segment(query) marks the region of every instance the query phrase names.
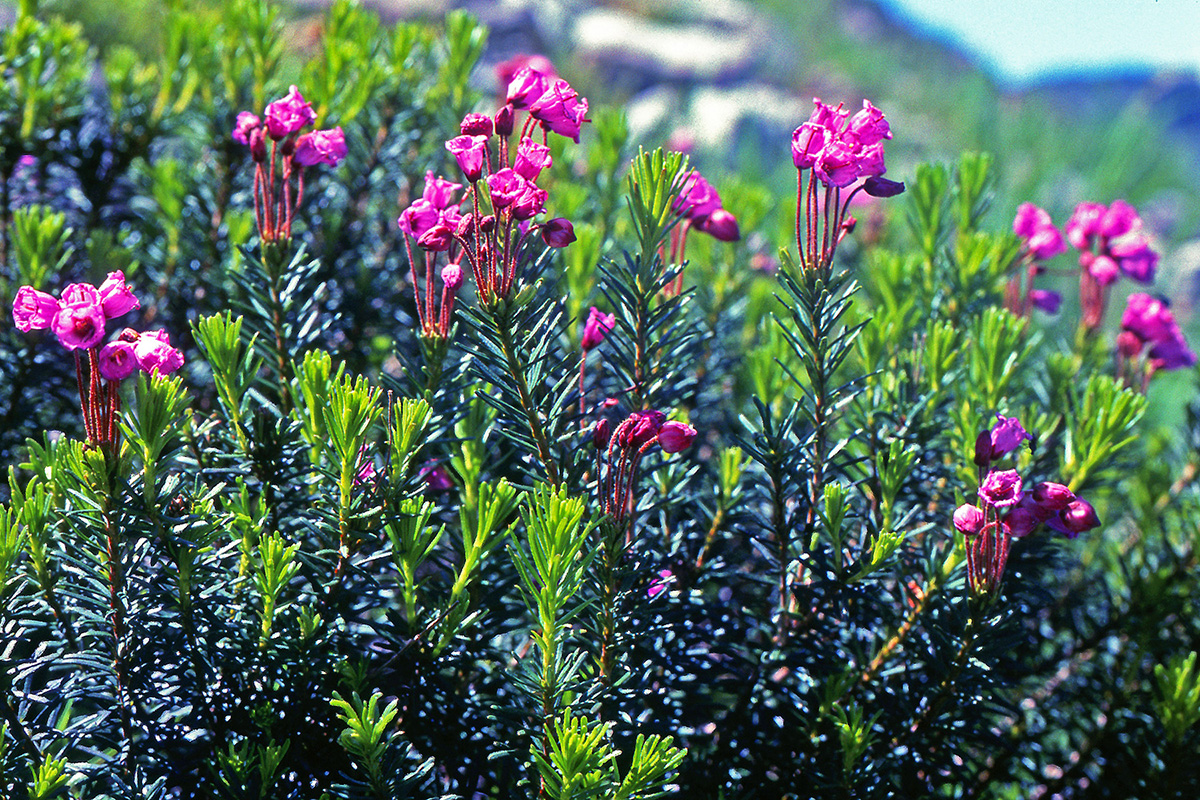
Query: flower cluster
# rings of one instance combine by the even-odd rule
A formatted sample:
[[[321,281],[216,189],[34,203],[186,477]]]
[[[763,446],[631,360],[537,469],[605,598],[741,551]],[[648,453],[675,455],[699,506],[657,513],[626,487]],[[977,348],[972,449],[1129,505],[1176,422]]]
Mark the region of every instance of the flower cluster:
[[[693,170],[685,176],[678,196],[673,203],[673,210],[682,217],[681,223],[671,230],[669,263],[682,266],[685,260],[687,233],[694,228],[723,242],[735,242],[741,238],[738,223],[734,215],[723,207],[719,194],[715,188],[704,179],[698,171]],[[680,269],[674,284],[668,287],[668,296],[678,295],[682,288],[682,270]]]
[[[1084,325],[1089,330],[1099,326],[1105,309],[1108,288],[1123,274],[1136,281],[1147,284],[1153,281],[1159,257],[1152,248],[1143,230],[1142,221],[1134,208],[1125,201],[1117,200],[1107,207],[1102,204],[1085,202],[1078,205],[1064,227],[1068,241],[1079,251],[1081,305]]]
[[[679,453],[692,445],[697,433],[693,427],[684,423],[668,421],[663,413],[652,409],[633,413],[613,429],[608,419],[601,419],[593,428],[593,440],[597,453],[597,490],[602,513],[619,526],[627,526],[631,536],[633,514],[636,504],[634,494],[639,463],[644,454],[656,444],[666,453]]]
[[[801,263],[808,268],[829,268],[838,243],[854,228],[855,219],[846,215],[850,199],[861,190],[874,197],[891,197],[904,191],[904,184],[883,178],[886,171],[883,140],[892,138],[890,127],[882,112],[867,100],[863,100],[863,109],[852,116],[841,104],[833,108],[814,97],[815,108],[808,120],[794,131],[792,139],[793,162],[798,171],[796,235]],[[843,201],[840,194],[843,189],[849,189],[849,196]],[[818,184],[824,187],[824,197],[818,197]],[[804,174],[811,171],[806,190]]]
[[[1133,293],[1128,298],[1117,340],[1118,374],[1122,376],[1127,385],[1137,385],[1139,376],[1143,392],[1150,378],[1157,370],[1169,370],[1192,366],[1197,363],[1197,355],[1188,345],[1179,326],[1165,301],[1145,293]]]
[[[235,140],[249,147],[255,164],[254,193],[256,220],[261,239],[266,242],[290,238],[294,214],[302,199],[304,188],[303,167],[321,164],[336,166],[348,154],[342,128],[304,131],[316,121],[316,113],[293,84],[287,95],[267,105],[262,118],[246,110],[238,114],[232,135]],[[292,189],[293,176],[296,184],[294,196]]]
[[[161,330],[142,333],[127,328],[113,341],[101,346],[108,321],[139,308],[140,304],[120,271],[115,271],[98,287],[84,283],[70,284],[57,299],[28,285],[19,288],[13,304],[14,325],[22,332],[51,329],[62,345],[74,353],[78,388],[88,442],[113,443],[116,439],[116,424],[120,407],[118,383],[137,370],[153,374],[165,374],[179,369],[183,363],[182,353],[171,345],[167,334]],[[86,374],[80,351],[86,354]]]
[[[1029,491],[1019,472],[1012,468],[996,469],[996,462],[1006,459],[1032,438],[1017,418],[998,416],[997,424],[979,434],[975,446],[974,462],[979,468],[980,478],[976,502],[960,505],[953,514],[953,525],[966,537],[967,573],[968,586],[974,595],[993,594],[1002,580],[1012,538],[1020,538],[1031,534],[1044,524],[1070,538],[1098,526],[1100,522],[1091,504],[1075,495],[1066,485],[1052,482],[1038,482]]]
[[[1020,275],[1010,282],[1007,292],[1007,306],[1020,316],[1027,316],[1033,306],[1049,314],[1057,313],[1062,303],[1062,297],[1058,292],[1033,288],[1034,278],[1045,271],[1044,262],[1066,251],[1067,247],[1061,233],[1053,223],[1048,212],[1031,203],[1024,203],[1018,209],[1013,225],[1013,231],[1021,239],[1026,267],[1025,285],[1022,289]]]
[[[402,212],[398,220],[399,229],[406,234],[405,243],[414,274],[413,282],[421,336],[444,339],[449,336],[451,319],[455,299],[464,279],[461,263],[465,250],[455,237],[455,232],[463,222],[460,206],[462,201],[459,195],[462,185],[434,176],[431,170],[426,175],[423,195]],[[439,302],[435,304],[434,276],[438,253],[447,253],[447,262],[440,270],[442,285]],[[424,298],[419,288],[421,281],[416,275],[417,263],[411,245],[413,240],[423,253],[424,271]]]
[[[529,234],[537,230],[546,246],[563,248],[575,240],[572,223],[559,217],[540,224],[534,220],[544,213],[548,192],[537,184],[542,172],[553,163],[546,137],[551,132],[579,141],[580,126],[586,121],[587,104],[566,82],[533,66],[526,66],[517,71],[509,85],[504,106],[492,117],[474,112],[463,117],[459,135],[446,142],[446,149],[451,153],[470,184],[468,192],[472,208],[453,229],[438,235],[453,238],[462,248],[472,272],[481,301],[487,304],[510,295]],[[513,149],[509,144],[518,110],[529,111]],[[538,125],[542,130],[541,143],[530,136]]]

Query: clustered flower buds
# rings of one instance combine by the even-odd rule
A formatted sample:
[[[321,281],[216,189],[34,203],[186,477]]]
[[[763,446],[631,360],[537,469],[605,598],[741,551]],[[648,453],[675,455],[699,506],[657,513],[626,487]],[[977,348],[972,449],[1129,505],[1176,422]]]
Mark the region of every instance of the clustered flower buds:
[[[953,514],[953,525],[965,536],[966,544],[968,586],[974,595],[988,595],[997,590],[1002,579],[1012,539],[1027,536],[1044,524],[1070,538],[1099,526],[1100,522],[1092,506],[1085,500],[1078,497],[1064,484],[1041,481],[1030,488],[1015,468],[995,469],[995,462],[1008,458],[1032,437],[1015,417],[998,416],[996,424],[980,433],[976,441],[974,462],[979,468],[980,478],[976,502],[960,505]]]
[[[461,229],[466,230],[472,222],[460,212],[462,185],[433,175],[432,171],[427,171],[423,195],[403,211],[397,221],[400,229],[405,235],[405,244],[414,274],[414,289],[421,336],[443,340],[449,336],[454,303],[463,281],[462,259],[466,252],[457,233]],[[442,285],[439,302],[435,303],[434,277],[438,253],[446,253],[447,262],[440,270]],[[419,288],[421,282],[416,274],[418,264],[411,246],[413,240],[423,253],[424,271],[424,297]]]
[[[1179,326],[1164,300],[1145,293],[1133,293],[1128,298],[1121,322],[1121,332],[1117,338],[1118,373],[1128,385],[1139,386],[1144,392],[1149,380],[1155,372],[1193,366],[1197,363],[1197,355],[1188,345]]]
[[[431,209],[412,206],[401,215],[400,227],[413,236],[412,217],[420,216],[433,226],[424,230],[425,238],[417,237],[417,245],[428,252],[450,251],[452,263],[460,265],[465,256],[481,301],[487,304],[508,296],[515,282],[529,235],[536,231],[547,247],[565,247],[575,240],[572,223],[560,217],[541,223],[535,221],[545,210],[548,192],[536,184],[545,169],[553,164],[546,138],[550,131],[579,141],[580,127],[586,120],[587,100],[579,98],[570,85],[557,77],[544,57],[526,57],[520,62],[506,63],[498,74],[507,84],[504,106],[491,118],[479,113],[466,114],[460,126],[460,134],[445,144],[469,183],[466,200],[472,205],[469,213],[458,216],[458,203],[453,204],[456,225],[442,218],[440,227],[432,222]],[[518,110],[529,111],[514,148],[509,146]],[[427,266],[427,313],[422,322],[423,330],[432,316]],[[540,143],[530,136],[538,125],[543,130]]]
[[[631,519],[636,505],[635,492],[638,467],[642,456],[657,443],[664,453],[678,453],[690,447],[698,432],[691,426],[681,422],[667,421],[663,413],[651,409],[633,413],[613,429],[607,419],[602,419],[593,427],[593,442],[596,448],[597,490],[602,513],[621,526],[631,525]]]
[[[1031,203],[1024,203],[1018,209],[1013,225],[1014,233],[1021,239],[1025,266],[1025,282],[1022,288],[1020,273],[1011,280],[1006,291],[1006,306],[1020,316],[1027,316],[1033,306],[1049,314],[1057,313],[1063,299],[1058,292],[1033,288],[1035,277],[1044,272],[1043,262],[1065,252],[1067,248],[1062,235],[1052,221],[1048,212]]]
[[[798,174],[796,235],[801,264],[808,268],[829,269],[837,245],[854,227],[846,224],[847,207],[854,195],[861,191],[876,197],[894,196],[904,191],[904,184],[883,178],[886,171],[883,140],[892,138],[890,127],[882,112],[867,100],[863,100],[863,109],[852,116],[840,103],[835,109],[814,97],[815,108],[809,119],[794,131],[792,139],[792,155]],[[819,197],[818,183],[824,187],[824,197]],[[811,175],[805,188],[805,171],[811,171]],[[841,190],[848,190],[848,196],[842,201]]]
[[[294,214],[303,197],[304,180],[302,167],[320,164],[335,166],[347,155],[347,149],[342,128],[304,131],[317,120],[310,103],[306,102],[296,86],[292,84],[287,95],[267,105],[262,118],[246,110],[238,114],[232,135],[235,140],[249,147],[255,164],[254,193],[256,220],[261,239],[266,242],[290,238]],[[296,185],[294,197],[292,189],[293,175]]]
[[[1083,325],[1090,331],[1100,324],[1106,304],[1109,287],[1123,274],[1136,281],[1147,284],[1153,281],[1159,256],[1151,247],[1141,219],[1134,208],[1124,200],[1117,200],[1107,207],[1102,204],[1086,202],[1079,204],[1064,227],[1068,241],[1080,252],[1080,293]]]
[[[118,383],[137,369],[152,374],[171,373],[183,365],[183,353],[170,345],[168,335],[162,330],[140,333],[126,327],[115,341],[101,346],[108,321],[139,308],[140,304],[120,270],[109,274],[99,288],[85,283],[71,284],[56,298],[31,286],[20,286],[13,303],[14,326],[22,332],[52,329],[60,343],[74,354],[78,387],[87,441],[105,445],[115,443],[120,406]],[[80,351],[86,354],[86,375]]]

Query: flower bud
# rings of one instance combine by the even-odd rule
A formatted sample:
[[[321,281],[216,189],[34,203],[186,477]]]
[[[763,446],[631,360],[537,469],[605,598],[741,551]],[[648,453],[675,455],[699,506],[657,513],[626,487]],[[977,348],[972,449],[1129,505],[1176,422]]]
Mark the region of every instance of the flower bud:
[[[985,520],[984,512],[976,506],[971,504],[963,504],[956,509],[953,516],[953,521],[955,528],[967,536],[977,535],[982,528]]]
[[[607,418],[602,418],[593,426],[592,439],[593,444],[598,450],[602,450],[606,448],[610,441],[612,433],[611,424]]]
[[[463,282],[464,276],[463,270],[459,264],[451,263],[442,268],[441,275],[442,281],[447,289],[451,292],[456,292],[461,286]]]
[[[494,118],[494,130],[497,135],[501,137],[508,137],[513,132],[515,111],[511,104],[507,104],[498,110]]]
[[[547,246],[557,248],[565,247],[576,240],[572,223],[564,218],[556,218],[550,220],[541,226],[541,236]]]
[[[1032,497],[1034,502],[1043,507],[1055,511],[1060,511],[1066,508],[1075,498],[1074,494],[1066,485],[1050,482],[1040,482],[1032,489]]]
[[[251,155],[254,162],[259,163],[265,162],[267,155],[265,133],[262,128],[254,128],[249,135],[249,143]]]
[[[480,219],[479,226],[481,232],[485,234],[490,234],[495,229],[496,219],[495,215],[490,214],[484,216]]]
[[[978,467],[985,468],[990,464],[992,451],[991,434],[989,430],[985,430],[979,433],[975,442],[973,463]]]
[[[671,421],[663,424],[658,433],[658,442],[665,453],[678,453],[690,447],[696,436],[697,432],[695,428],[684,423]]]
[[[870,176],[864,181],[863,188],[866,193],[874,197],[883,198],[895,196],[904,192],[906,187],[904,183],[899,181],[895,181],[878,176]]]
[[[459,218],[454,230],[456,238],[469,239],[472,235],[475,218],[473,213],[469,212]]]
[[[460,125],[460,131],[462,135],[469,136],[480,136],[489,137],[493,134],[494,127],[492,119],[485,114],[477,113],[468,113],[463,119]]]

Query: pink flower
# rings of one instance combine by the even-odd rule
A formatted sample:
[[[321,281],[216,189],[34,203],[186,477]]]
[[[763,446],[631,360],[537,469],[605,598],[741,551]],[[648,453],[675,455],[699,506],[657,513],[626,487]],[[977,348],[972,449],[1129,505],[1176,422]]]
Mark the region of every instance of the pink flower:
[[[433,492],[441,492],[453,489],[455,485],[447,471],[441,466],[433,462],[428,462],[420,468],[419,473],[424,480],[426,489]]]
[[[519,72],[527,68],[546,77],[557,77],[556,71],[549,59],[539,54],[519,54],[494,66],[498,85],[502,87],[508,87]]]
[[[633,449],[639,449],[655,440],[665,420],[665,415],[655,410],[646,410],[633,413],[620,427],[617,444],[622,448]]]
[[[425,181],[425,186],[422,197],[430,203],[435,209],[444,210],[458,205],[457,192],[462,189],[462,185],[453,182],[440,177],[435,177],[431,170],[426,172]]]
[[[448,250],[453,242],[453,232],[446,224],[438,223],[426,230],[417,240],[418,247],[430,252],[444,252]]]
[[[988,503],[998,508],[1016,505],[1022,498],[1022,479],[1016,470],[993,470],[985,477],[978,490],[979,497]]]
[[[140,303],[126,282],[122,271],[115,271],[108,274],[105,280],[98,289],[102,308],[107,319],[111,319],[122,315],[132,310],[140,308]]]
[[[856,151],[858,160],[856,177],[881,177],[886,171],[884,156],[884,149],[882,143],[877,143],[860,148]]]
[[[1144,342],[1156,342],[1167,341],[1173,338],[1178,326],[1166,303],[1162,300],[1145,293],[1137,292],[1129,295],[1126,308],[1122,316],[1121,323],[1122,329],[1134,333]]]
[[[1085,500],[1076,498],[1057,514],[1046,521],[1048,526],[1072,539],[1077,537],[1079,533],[1085,532],[1099,526],[1101,523],[1093,507]]]
[[[265,111],[266,124],[268,135],[276,141],[280,140],[315,122],[317,116],[309,103],[305,101],[296,86],[292,84],[286,96],[269,104]]]
[[[347,154],[347,149],[342,128],[339,126],[333,129],[323,130],[317,130],[303,134],[297,140],[293,158],[296,163],[307,166],[323,163],[335,167]]]
[[[1069,243],[1079,250],[1087,250],[1091,248],[1093,239],[1099,232],[1101,219],[1108,212],[1104,205],[1096,203],[1085,202],[1077,205],[1071,217],[1064,226]]]
[[[1050,511],[1060,511],[1066,508],[1076,497],[1072,491],[1065,485],[1053,482],[1039,482],[1033,489],[1031,495],[1032,501],[1041,507]]]
[[[590,310],[582,339],[581,346],[584,351],[588,351],[598,345],[615,326],[615,315],[602,313],[598,308],[593,306]]]
[[[738,241],[740,237],[740,230],[736,219],[733,214],[723,208],[718,208],[706,217],[698,221],[697,228],[721,241],[730,242]]]
[[[854,182],[859,174],[859,156],[848,143],[838,140],[834,140],[826,145],[818,155],[813,171],[817,178],[828,185],[843,188]]]
[[[496,134],[500,137],[508,137],[513,132],[515,114],[514,107],[510,104],[506,104],[497,111],[494,117],[494,129]]]
[[[528,220],[542,212],[548,196],[547,191],[539,188],[534,183],[528,182],[524,191],[511,205],[513,217],[518,220]],[[523,229],[522,234],[528,232]]]
[[[1197,356],[1186,343],[1180,330],[1176,328],[1171,339],[1155,343],[1150,349],[1149,354],[1153,367],[1158,370],[1168,370],[1194,366],[1197,362]]]
[[[805,169],[810,168],[815,164],[817,156],[821,152],[832,135],[824,126],[809,121],[804,123],[795,130],[792,137],[792,153],[794,163],[797,169]]]
[[[110,381],[120,381],[127,377],[140,366],[138,362],[133,344],[123,340],[118,340],[105,345],[98,352],[99,371],[102,377]]]
[[[813,97],[815,107],[808,121],[826,128],[836,135],[840,135],[844,128],[850,112],[842,107],[841,103],[836,108],[824,103],[819,98]]]
[[[650,584],[647,590],[647,597],[652,598],[667,590],[668,586],[674,582],[674,573],[669,569],[663,569],[658,571],[657,576]]]
[[[494,128],[492,118],[484,114],[471,112],[465,115],[460,125],[460,133],[465,136],[471,137],[478,136],[483,136],[485,140],[492,135]]]
[[[1120,271],[1134,280],[1147,284],[1153,282],[1159,256],[1149,245],[1148,240],[1142,235],[1133,235],[1112,243],[1109,249],[1112,257],[1118,264]]]
[[[446,289],[453,293],[457,291],[462,285],[464,278],[464,273],[462,268],[459,264],[451,263],[443,267],[441,271],[441,277]]]
[[[973,504],[963,504],[956,509],[953,516],[954,527],[968,537],[978,534],[985,522],[985,513]]]
[[[1101,236],[1111,239],[1121,237],[1141,226],[1141,220],[1135,209],[1124,200],[1116,200],[1108,208],[1099,219],[1095,231]]]
[[[95,287],[88,284],[71,284],[63,293],[59,308],[51,323],[52,328],[62,344],[68,349],[90,348],[96,345],[103,338],[106,319],[99,294]]]
[[[543,128],[569,138],[578,143],[582,123],[587,122],[588,103],[586,99],[581,99],[565,80],[553,79],[548,83],[544,94],[529,106],[530,115],[542,123]]]
[[[682,184],[680,194],[673,203],[673,210],[688,218],[697,219],[706,217],[722,206],[718,192],[702,177],[698,171],[693,170],[687,176]]]
[[[448,140],[445,147],[452,154],[468,181],[474,183],[482,177],[487,155],[487,145],[488,137],[481,135],[464,135]]]
[[[440,213],[426,198],[419,198],[400,214],[397,223],[401,231],[415,238],[419,238],[428,230],[440,221]]]
[[[252,131],[261,125],[261,121],[259,117],[251,112],[247,111],[243,111],[238,114],[232,136],[234,140],[244,145],[250,145],[249,137]]]
[[[1051,225],[1037,230],[1034,234],[1025,239],[1025,246],[1033,259],[1039,261],[1045,261],[1068,250],[1061,234],[1055,226]]]
[[[671,421],[663,424],[658,433],[658,441],[663,451],[667,453],[678,453],[690,447],[697,434],[696,429],[688,424]]]
[[[141,332],[134,345],[134,352],[140,369],[152,375],[157,374],[167,374],[177,370],[183,365],[184,360],[182,352],[170,345],[169,336],[164,330]]]
[[[541,236],[547,246],[557,248],[565,247],[576,241],[572,223],[564,218],[555,218],[546,222],[541,228]]]
[[[1116,282],[1120,275],[1119,265],[1108,255],[1100,254],[1089,260],[1085,268],[1094,279],[1102,286],[1108,286]],[[1081,264],[1083,261],[1082,256],[1091,255],[1085,252],[1081,257]]]
[[[512,205],[526,190],[528,183],[525,179],[510,168],[504,168],[486,178],[494,209],[498,211]]]
[[[873,106],[869,100],[863,99],[863,109],[850,118],[847,126],[846,135],[864,146],[874,145],[884,139],[891,139],[892,135],[889,125],[881,111]]]
[[[1031,289],[1029,292],[1029,298],[1033,306],[1049,314],[1054,314],[1058,312],[1062,303],[1062,297],[1060,293],[1051,290]]]
[[[529,108],[545,94],[552,81],[557,80],[556,76],[545,73],[530,66],[526,66],[515,73],[508,85],[506,96],[507,103],[515,109],[524,109]]]
[[[549,148],[526,137],[521,139],[517,149],[516,157],[511,168],[520,175],[530,181],[536,181],[542,170],[550,166],[552,162]]]
[[[599,450],[604,450],[608,445],[611,439],[612,431],[611,424],[607,418],[602,418],[593,425],[592,438],[593,446]]]
[[[13,304],[13,313],[14,323],[18,330],[25,332],[32,330],[42,330],[51,327],[55,316],[59,310],[60,302],[48,294],[34,289],[27,285],[19,288]]]
[[[1043,228],[1052,226],[1052,221],[1049,213],[1032,203],[1027,202],[1019,205],[1013,225],[1013,230],[1015,234],[1024,239],[1028,239]]]
[[[1017,449],[1023,441],[1034,438],[1023,427],[1016,417],[1004,417],[997,413],[998,422],[993,426],[990,432],[991,450],[990,456],[992,460],[1000,458]]]

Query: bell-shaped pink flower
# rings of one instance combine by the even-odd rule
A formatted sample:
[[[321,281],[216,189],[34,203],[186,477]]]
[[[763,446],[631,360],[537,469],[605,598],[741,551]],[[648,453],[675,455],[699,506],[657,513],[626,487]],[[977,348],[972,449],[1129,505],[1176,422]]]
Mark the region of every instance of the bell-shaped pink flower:
[[[843,188],[854,182],[857,178],[859,173],[859,155],[845,142],[834,140],[826,145],[819,154],[813,168],[814,175],[825,184],[836,187]]]
[[[578,144],[582,122],[587,122],[588,101],[579,97],[566,81],[559,79],[553,79],[548,83],[544,94],[530,105],[529,109],[531,116],[538,120],[545,129],[571,139]]]
[[[1060,511],[1066,508],[1077,496],[1065,485],[1053,482],[1041,482],[1035,485],[1031,493],[1032,501],[1041,507],[1053,511]]]
[[[694,219],[705,218],[721,207],[721,202],[718,192],[702,177],[698,171],[694,170],[687,175],[681,187],[680,193],[673,204],[673,210],[688,218]]]
[[[1087,250],[1091,248],[1093,240],[1099,233],[1101,220],[1108,210],[1103,204],[1085,202],[1077,205],[1072,215],[1064,227],[1069,242],[1078,250]]]
[[[116,340],[105,345],[98,351],[98,361],[99,371],[102,377],[110,381],[120,381],[127,377],[140,367],[133,343],[121,340]]]
[[[494,209],[499,211],[513,204],[526,190],[529,184],[525,179],[510,168],[504,168],[487,177],[487,182]]]
[[[1070,538],[1076,538],[1079,534],[1098,527],[1101,523],[1092,505],[1082,498],[1077,498],[1068,504],[1066,508],[1047,520],[1047,525]]]
[[[141,333],[134,344],[134,353],[140,369],[152,375],[157,374],[167,374],[177,370],[183,365],[184,360],[182,352],[171,345],[168,334],[163,330],[156,330]]]
[[[302,135],[297,139],[293,159],[296,163],[307,166],[323,163],[334,167],[341,162],[347,154],[347,149],[342,128],[339,126],[332,129],[311,131]]]
[[[1133,333],[1145,342],[1157,342],[1170,340],[1178,326],[1172,314],[1164,300],[1142,292],[1137,292],[1129,295],[1126,308],[1122,316],[1121,323],[1122,329]]]
[[[439,223],[440,217],[439,211],[427,200],[423,198],[419,198],[401,213],[397,221],[398,226],[401,231],[415,238],[419,238],[430,228]]]
[[[425,175],[425,184],[422,197],[430,203],[435,209],[442,210],[458,206],[457,194],[462,189],[462,185],[440,177],[435,177],[430,169]]]
[[[1038,230],[1025,239],[1026,249],[1034,260],[1045,261],[1067,251],[1067,246],[1061,234],[1055,226],[1051,225]]]
[[[1026,202],[1019,205],[1013,224],[1013,232],[1023,239],[1028,239],[1043,228],[1053,226],[1050,214],[1043,209],[1030,202]]]
[[[527,68],[543,76],[551,78],[557,77],[557,73],[551,61],[543,55],[537,54],[519,54],[507,60],[499,63],[494,68],[498,85],[502,87],[508,87],[519,72]]]
[[[451,229],[446,225],[438,223],[426,230],[417,240],[418,247],[429,252],[444,252],[448,250],[453,242],[453,234]]]
[[[884,139],[891,139],[892,135],[889,124],[880,110],[872,105],[869,100],[864,99],[863,108],[849,119],[845,133],[848,138],[852,138],[860,144],[866,146],[874,145]]]
[[[506,96],[507,103],[515,109],[528,109],[544,95],[556,77],[543,72],[531,66],[527,65],[516,72],[509,83]]]
[[[1158,254],[1151,248],[1147,239],[1140,235],[1133,235],[1112,243],[1109,249],[1112,258],[1116,261],[1121,272],[1136,281],[1148,284],[1153,282],[1159,258]]]
[[[953,516],[954,527],[968,537],[978,534],[985,522],[985,516],[982,510],[972,504],[963,504],[956,509]]]
[[[564,218],[553,218],[541,226],[541,236],[547,246],[557,248],[565,247],[576,241],[572,223]]]
[[[1115,200],[1107,209],[1100,218],[1097,224],[1096,230],[1099,235],[1111,239],[1122,237],[1141,226],[1141,220],[1135,209],[1124,200]]]
[[[268,104],[265,111],[267,134],[277,142],[315,122],[316,116],[310,104],[306,102],[296,86],[291,85],[287,96]]]
[[[1000,508],[1016,505],[1022,499],[1022,479],[1016,470],[993,470],[985,477],[978,490],[979,497],[995,507]]]
[[[59,310],[59,301],[50,295],[26,285],[19,288],[13,303],[13,315],[14,323],[18,330],[25,332],[32,330],[43,330],[51,327],[55,316]]]
[[[99,294],[95,287],[88,284],[72,284],[65,289],[57,312],[51,322],[51,327],[62,344],[68,349],[90,348],[98,344],[103,337],[106,320]]]
[[[520,175],[530,181],[536,181],[542,170],[549,167],[552,163],[550,148],[525,136],[518,145],[516,155],[511,168]]]
[[[491,136],[494,130],[494,126],[492,118],[485,114],[473,112],[465,115],[460,125],[460,134],[471,137],[478,136],[483,136],[485,140]]]
[[[548,198],[548,192],[529,182],[524,192],[511,205],[513,217],[518,220],[528,220],[541,213]],[[522,234],[528,232],[523,229]]]
[[[450,139],[445,145],[447,151],[452,154],[468,181],[474,183],[482,177],[486,161],[488,137],[481,135],[464,135]]]
[[[991,459],[994,460],[1002,457],[1015,450],[1025,441],[1034,438],[1023,427],[1018,419],[1014,417],[1004,417],[997,413],[997,422],[992,428],[989,435],[991,443]]]
[[[455,484],[447,471],[441,466],[433,462],[428,462],[419,469],[419,474],[423,479],[427,490],[433,492],[443,492],[455,488]]]
[[[663,451],[667,453],[678,453],[690,447],[698,433],[695,428],[687,424],[673,421],[669,421],[663,424],[658,433],[658,441]]]
[[[98,289],[102,308],[107,319],[111,319],[122,315],[132,310],[140,308],[140,303],[126,282],[122,271],[115,271],[108,274],[105,280]]]
[[[244,145],[249,145],[251,132],[260,127],[262,123],[260,118],[251,112],[247,111],[241,111],[237,116],[232,135],[234,140]]]
[[[808,121],[826,128],[835,136],[839,136],[845,128],[850,112],[840,104],[834,107],[824,103],[819,98],[813,97],[814,109]]]
[[[811,122],[802,123],[794,132],[792,138],[792,154],[794,163],[797,169],[808,169],[814,165],[818,156],[833,135],[824,126]]]
[[[736,219],[733,214],[723,208],[718,208],[706,217],[698,221],[697,228],[721,241],[730,242],[738,241],[740,237],[740,230]]]
[[[1116,261],[1107,255],[1101,254],[1091,259],[1086,267],[1089,274],[1102,286],[1108,286],[1116,282],[1121,274],[1119,266]],[[1082,255],[1090,255],[1088,252]]]
[[[618,439],[618,446],[629,449],[638,449],[654,441],[658,435],[665,420],[665,415],[658,411],[652,410],[644,410],[632,414],[620,427],[624,429]]]
[[[615,326],[615,315],[602,313],[598,308],[593,306],[590,310],[581,343],[582,350],[587,351],[601,343],[606,336]]]
[[[884,156],[884,149],[882,143],[877,143],[863,147],[858,151],[857,172],[856,177],[881,177],[886,171]]]

